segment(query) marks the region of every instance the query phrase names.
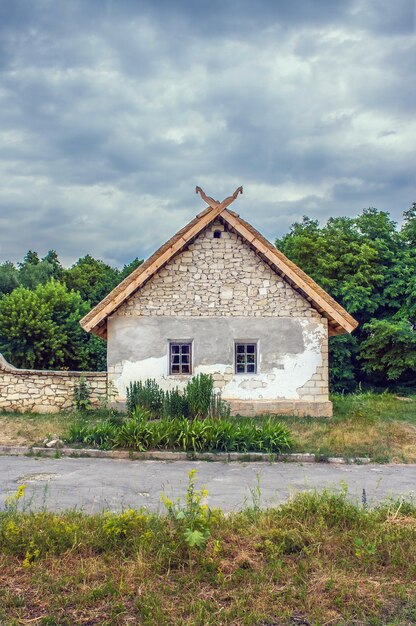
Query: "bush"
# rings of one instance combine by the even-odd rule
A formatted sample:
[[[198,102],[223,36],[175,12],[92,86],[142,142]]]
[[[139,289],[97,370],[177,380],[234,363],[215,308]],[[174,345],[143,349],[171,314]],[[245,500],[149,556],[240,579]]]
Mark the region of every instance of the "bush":
[[[186,396],[179,392],[178,388],[174,389],[174,390],[165,392],[164,400],[163,413],[164,417],[169,418],[188,417],[188,405]]]
[[[201,373],[191,379],[187,384],[184,395],[186,397],[188,408],[190,418],[204,418],[209,415],[213,393],[214,383],[211,375],[203,374]]]

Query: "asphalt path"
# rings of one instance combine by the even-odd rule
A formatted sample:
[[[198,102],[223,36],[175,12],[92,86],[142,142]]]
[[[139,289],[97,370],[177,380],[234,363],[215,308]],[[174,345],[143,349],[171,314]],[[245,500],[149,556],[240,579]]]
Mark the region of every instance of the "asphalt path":
[[[209,491],[208,504],[226,512],[235,511],[255,503],[263,507],[273,506],[285,501],[296,492],[327,489],[338,490],[347,487],[348,497],[357,502],[361,501],[363,489],[369,506],[387,498],[413,498],[416,490],[416,465],[349,465],[282,463],[237,463],[177,461],[173,462],[157,461],[136,461],[111,459],[11,457],[0,457],[0,508],[3,508],[6,496],[14,493],[20,484],[26,484],[25,506],[35,509],[61,510],[75,508],[91,513],[105,510],[118,511],[127,507],[145,507],[153,511],[163,511],[160,496],[162,492],[171,498],[183,497],[186,491],[189,470],[197,469],[197,486],[205,486]]]

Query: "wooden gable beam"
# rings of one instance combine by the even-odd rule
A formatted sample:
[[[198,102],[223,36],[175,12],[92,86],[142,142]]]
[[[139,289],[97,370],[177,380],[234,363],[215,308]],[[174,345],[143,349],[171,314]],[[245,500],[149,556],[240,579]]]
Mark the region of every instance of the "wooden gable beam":
[[[225,210],[222,214],[221,217],[257,250],[274,265],[278,267],[281,272],[286,276],[312,300],[315,306],[320,308],[325,311],[345,330],[351,333],[356,327],[347,320],[307,283],[288,265],[276,255],[255,235],[242,224],[240,220],[231,213]]]
[[[242,193],[242,186],[236,190],[233,195],[228,197],[219,203],[204,195],[206,199],[210,201],[211,210],[204,215],[181,237],[152,263],[146,270],[142,272],[126,286],[123,290],[108,301],[106,305],[98,310],[96,314],[87,321],[81,320],[81,324],[84,330],[91,332],[97,325],[117,308],[131,295],[138,289],[153,275],[170,260],[197,235],[221,214],[224,209],[237,197],[238,193]]]

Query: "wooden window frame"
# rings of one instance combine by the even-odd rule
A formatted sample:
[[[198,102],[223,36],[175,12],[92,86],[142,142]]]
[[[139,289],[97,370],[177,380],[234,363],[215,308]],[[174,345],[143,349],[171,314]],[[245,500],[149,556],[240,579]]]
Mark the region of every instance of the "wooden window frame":
[[[235,341],[234,350],[234,357],[235,361],[234,366],[234,373],[237,375],[250,375],[258,373],[258,341],[240,341]],[[251,357],[253,354],[253,362],[249,362]],[[239,363],[239,358],[243,357],[243,361]],[[239,367],[243,366],[243,370],[239,371]],[[248,347],[253,348],[253,350],[247,350]],[[244,347],[243,351],[238,349]],[[251,369],[252,365],[254,369]]]
[[[175,341],[171,340],[173,341],[169,341],[169,376],[191,376],[193,367],[192,366],[192,341]],[[173,366],[178,366],[179,371],[173,371]],[[174,357],[178,357],[178,363],[173,363]],[[188,356],[189,363],[185,363],[186,359],[182,358]],[[174,352],[173,350],[179,347],[179,352]],[[182,349],[186,346],[188,348],[187,352]],[[183,371],[187,366],[189,371]]]

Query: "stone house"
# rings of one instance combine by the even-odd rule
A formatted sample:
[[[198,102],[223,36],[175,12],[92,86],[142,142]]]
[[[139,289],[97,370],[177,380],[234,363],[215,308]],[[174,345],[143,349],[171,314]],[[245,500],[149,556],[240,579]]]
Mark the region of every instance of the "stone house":
[[[209,206],[175,235],[121,283],[81,321],[82,328],[108,340],[108,378],[114,384],[118,401],[125,400],[126,388],[131,381],[153,378],[165,389],[183,388],[191,376],[200,373],[211,373],[217,388],[231,405],[232,412],[253,416],[264,413],[328,416],[333,413],[328,394],[328,337],[353,331],[358,324],[338,303],[249,224],[228,208],[242,188],[220,203],[197,189]]]

